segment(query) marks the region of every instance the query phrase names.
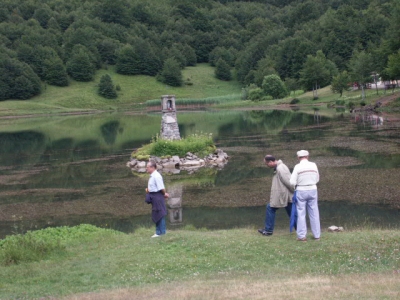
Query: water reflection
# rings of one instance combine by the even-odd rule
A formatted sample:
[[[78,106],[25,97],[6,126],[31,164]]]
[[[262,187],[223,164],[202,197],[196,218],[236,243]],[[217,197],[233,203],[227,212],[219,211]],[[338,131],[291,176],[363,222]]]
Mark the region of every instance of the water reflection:
[[[323,224],[356,227],[369,222],[374,226],[399,227],[400,193],[397,186],[400,181],[400,155],[399,124],[394,121],[380,124],[378,128],[371,122],[361,126],[354,122],[354,116],[340,114],[326,117],[327,112],[320,110],[317,115],[312,112],[276,111],[236,111],[183,113],[179,115],[180,125],[186,135],[198,132],[213,133],[218,146],[230,155],[229,163],[221,170],[205,168],[193,174],[185,172],[175,175],[165,175],[166,189],[177,189],[176,201],[169,203],[169,221],[173,224],[190,225],[209,228],[229,228],[241,226],[259,226],[263,219],[265,203],[268,199],[272,172],[263,166],[262,159],[267,152],[275,154],[291,168],[296,164],[296,151],[305,148],[311,152],[312,158],[320,167],[321,181],[319,188],[322,220]],[[20,228],[34,229],[52,226],[91,223],[130,232],[139,226],[152,226],[148,208],[144,201],[143,191],[148,179],[146,174],[134,175],[125,165],[133,148],[139,147],[159,132],[161,114],[140,115],[108,114],[104,115],[5,120],[0,120],[0,237]],[[286,227],[286,219],[281,222]]]

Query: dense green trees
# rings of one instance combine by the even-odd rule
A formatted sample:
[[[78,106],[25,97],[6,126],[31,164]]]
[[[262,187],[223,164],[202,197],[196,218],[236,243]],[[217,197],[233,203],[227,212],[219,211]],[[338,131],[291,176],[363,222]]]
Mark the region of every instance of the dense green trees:
[[[308,90],[312,89],[314,98],[318,98],[318,89],[325,86],[329,85],[332,80],[333,76],[337,75],[337,69],[335,64],[331,61],[327,59],[321,50],[318,50],[315,56],[308,55],[306,60],[300,73],[300,80],[304,87]]]
[[[388,79],[399,79],[396,69],[400,44],[400,2],[396,0],[328,0],[324,1],[270,0],[241,1],[237,0],[201,0],[197,1],[183,0],[87,0],[83,1],[73,0],[65,2],[57,0],[2,0],[0,6],[0,49],[2,56],[25,68],[29,68],[41,81],[49,84],[63,86],[69,84],[65,69],[73,80],[87,81],[92,79],[97,69],[113,64],[118,73],[126,75],[145,75],[154,76],[168,73],[163,66],[172,64],[171,59],[179,64],[179,72],[187,66],[193,66],[200,62],[208,62],[215,67],[220,59],[228,64],[235,78],[245,86],[253,84],[261,88],[265,76],[276,74],[290,85],[297,82],[307,89],[315,89],[330,84],[336,69],[352,74],[352,80],[362,80],[355,73],[357,53],[365,53],[371,56],[372,64],[369,69]],[[25,82],[27,93],[23,96],[36,94],[40,90],[34,89]],[[13,77],[12,70],[5,69],[6,77]],[[11,93],[2,92],[3,98]]]
[[[41,89],[40,79],[39,78],[28,64],[24,63],[12,58],[5,57],[0,55],[0,100],[13,99],[27,99],[40,93]]]

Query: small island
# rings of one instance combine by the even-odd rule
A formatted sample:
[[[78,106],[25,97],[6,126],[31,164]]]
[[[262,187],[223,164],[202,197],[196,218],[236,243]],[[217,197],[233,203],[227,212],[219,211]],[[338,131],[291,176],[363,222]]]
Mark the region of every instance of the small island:
[[[181,138],[179,130],[176,112],[175,95],[165,95],[161,97],[162,118],[160,135],[153,138],[150,143],[143,146],[132,152],[131,159],[127,164],[133,171],[144,173],[147,161],[152,160],[158,164],[158,169],[165,169],[165,172],[174,173],[184,170],[192,172],[199,168],[204,166],[215,167],[222,169],[230,157],[222,150],[216,148],[212,138],[212,134],[193,134],[185,138]]]

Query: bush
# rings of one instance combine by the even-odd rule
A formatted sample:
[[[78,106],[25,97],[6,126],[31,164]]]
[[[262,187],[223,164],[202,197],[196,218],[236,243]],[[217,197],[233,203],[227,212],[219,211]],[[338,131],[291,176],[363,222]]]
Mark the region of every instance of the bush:
[[[297,98],[295,98],[291,100],[290,103],[292,105],[299,103],[301,101]]]
[[[261,98],[265,95],[263,90],[260,88],[255,88],[257,89],[253,89],[248,92],[248,99],[252,101],[257,101],[261,100]]]
[[[269,76],[265,76],[262,85],[262,87],[265,93],[266,94],[271,96],[275,99],[283,98],[289,94],[287,89],[283,81],[282,81],[278,75],[267,75]]]
[[[262,97],[261,100],[264,101],[269,100],[273,100],[273,97],[269,95],[266,95]]]
[[[105,230],[92,225],[83,224],[75,227],[60,227],[50,228],[34,231],[29,231],[25,234],[20,234],[8,236],[4,239],[0,240],[0,264],[6,265],[17,264],[23,262],[29,262],[38,261],[43,259],[54,253],[65,251],[65,243],[78,239],[90,237],[100,232],[104,232]],[[118,231],[106,230],[114,234]]]
[[[345,105],[345,101],[343,100],[336,100],[335,104],[336,102],[336,105],[341,106]]]
[[[365,106],[366,104],[366,102],[365,101],[361,101],[360,104],[360,106]]]
[[[202,157],[214,152],[216,148],[212,139],[211,135],[203,134],[194,134],[180,140],[170,140],[162,139],[157,137],[151,141],[151,143],[144,146],[138,149],[132,153],[132,157],[140,160],[144,160],[142,158],[148,159],[150,155],[161,157],[178,155],[176,156],[184,157],[188,151]]]
[[[351,101],[350,101],[347,106],[349,107],[347,108],[353,109],[355,107],[355,103],[354,103]]]

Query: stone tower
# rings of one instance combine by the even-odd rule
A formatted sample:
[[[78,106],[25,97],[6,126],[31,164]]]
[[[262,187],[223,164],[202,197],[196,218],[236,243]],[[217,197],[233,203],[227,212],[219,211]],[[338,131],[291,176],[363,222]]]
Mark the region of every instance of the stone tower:
[[[177,140],[181,139],[177,120],[175,100],[175,95],[163,95],[161,98],[162,113],[161,130],[160,135],[162,139]]]

